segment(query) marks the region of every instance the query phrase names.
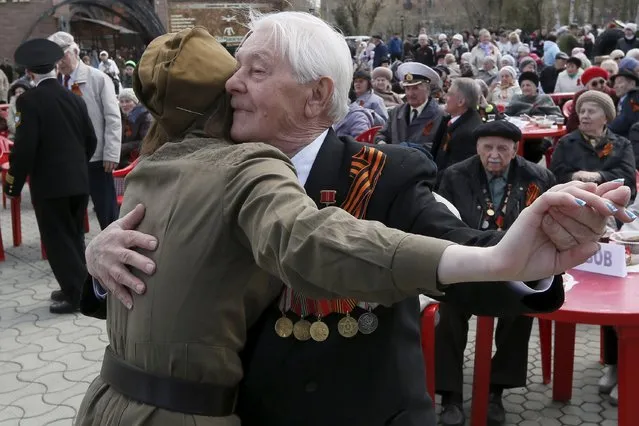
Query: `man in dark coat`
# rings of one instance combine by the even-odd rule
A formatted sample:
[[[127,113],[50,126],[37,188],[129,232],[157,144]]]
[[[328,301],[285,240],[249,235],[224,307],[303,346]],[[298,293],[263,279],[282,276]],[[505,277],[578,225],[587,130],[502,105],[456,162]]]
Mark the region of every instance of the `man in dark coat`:
[[[546,94],[553,93],[559,73],[565,70],[567,61],[569,57],[566,53],[560,52],[555,55],[555,61],[553,65],[547,66],[541,71],[539,79],[542,89]]]
[[[15,143],[4,190],[8,196],[19,197],[27,178],[30,177],[30,186],[33,205],[41,236],[53,272],[62,290],[52,293],[53,303],[50,308],[51,313],[69,313],[78,310],[82,285],[87,277],[84,253],[84,241],[83,222],[88,200],[89,189],[88,176],[88,162],[96,148],[97,140],[86,106],[82,99],[65,89],[58,83],[54,70],[55,64],[65,53],[54,43],[45,39],[33,39],[21,45],[15,53],[15,61],[25,67],[36,83],[37,87],[24,93],[17,99],[15,120],[16,126]]]
[[[448,92],[445,109],[449,115],[442,120],[436,133],[435,140],[432,147],[431,153],[437,165],[439,173],[443,172],[447,167],[471,157],[477,153],[473,133],[483,122],[477,108],[479,101],[479,90],[474,80],[469,78],[457,78],[453,82]]]
[[[390,60],[390,55],[388,47],[382,39],[381,35],[374,35],[372,38],[372,42],[375,44],[373,62],[373,69],[378,67],[382,65],[382,61],[386,60]]]
[[[608,124],[609,129],[618,135],[628,139],[631,126],[635,123],[639,121],[639,76],[633,70],[623,69],[610,78],[613,85],[615,92],[619,100],[618,105],[618,113],[614,120]]]
[[[529,206],[536,198],[555,184],[555,179],[551,172],[516,155],[518,142],[521,138],[521,131],[514,125],[504,120],[498,120],[481,125],[474,131],[477,155],[449,167],[444,173],[438,192],[453,204],[459,211],[463,222],[476,229],[507,230],[525,207]],[[471,313],[449,303],[442,303],[439,308],[440,321],[436,329],[436,389],[442,396],[442,408],[441,421],[443,426],[464,426],[465,419],[462,403],[464,349],[467,341],[468,323]],[[500,425],[505,423],[505,413],[501,398],[503,390],[507,388],[522,387],[526,385],[528,358],[528,344],[532,323],[532,317],[518,315],[500,317],[495,338],[497,350],[492,363],[488,425]]]
[[[624,33],[623,37],[619,38],[617,42],[616,48],[622,50],[625,54],[630,50],[635,48],[639,48],[639,40],[636,35],[637,25],[633,23],[627,23],[624,27]]]

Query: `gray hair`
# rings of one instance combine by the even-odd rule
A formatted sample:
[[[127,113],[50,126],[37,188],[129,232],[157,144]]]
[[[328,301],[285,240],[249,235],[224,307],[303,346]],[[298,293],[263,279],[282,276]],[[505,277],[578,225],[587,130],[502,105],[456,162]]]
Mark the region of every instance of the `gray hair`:
[[[271,32],[265,41],[274,43],[276,51],[288,62],[292,69],[293,75],[298,83],[303,84],[318,80],[323,77],[328,77],[333,81],[334,87],[329,114],[330,118],[336,122],[345,117],[348,111],[348,98],[353,72],[353,64],[348,46],[343,35],[336,31],[324,21],[308,13],[296,12],[281,12],[266,14],[252,11],[250,17],[249,30]]]
[[[454,80],[451,85],[451,88],[456,88],[465,100],[465,104],[468,109],[476,109],[479,102],[480,91],[474,79],[462,77]]]

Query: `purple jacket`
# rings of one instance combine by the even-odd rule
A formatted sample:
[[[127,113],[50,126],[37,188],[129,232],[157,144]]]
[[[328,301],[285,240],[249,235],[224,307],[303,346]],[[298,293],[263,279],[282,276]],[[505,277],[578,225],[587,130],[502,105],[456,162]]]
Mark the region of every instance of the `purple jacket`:
[[[374,119],[371,111],[356,104],[357,103],[352,103],[349,107],[349,111],[343,119],[333,125],[334,130],[338,136],[350,136],[355,138],[365,131],[374,126]]]

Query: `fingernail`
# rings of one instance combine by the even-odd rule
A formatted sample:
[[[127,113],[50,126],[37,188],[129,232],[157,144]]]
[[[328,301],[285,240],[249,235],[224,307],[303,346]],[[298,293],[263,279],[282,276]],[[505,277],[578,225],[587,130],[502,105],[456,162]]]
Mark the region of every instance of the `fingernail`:
[[[138,293],[142,293],[144,290],[144,285],[138,285],[137,287],[136,285],[136,290]]]
[[[126,308],[130,310],[131,308],[132,310],[132,303],[130,302],[126,302],[125,307],[126,305]]]
[[[624,183],[625,181],[625,179],[623,178],[619,178],[615,179],[611,182],[620,183]]]
[[[607,208],[613,213],[614,213],[618,212],[618,208],[612,204],[613,203],[607,201],[606,204]]]
[[[575,202],[580,206],[582,206],[582,207],[586,205],[586,202],[584,200],[577,198],[575,198]]]
[[[625,210],[625,214],[633,220],[635,220],[637,217],[633,212],[627,209]]]
[[[151,250],[155,250],[157,247],[157,240],[153,240],[149,242],[149,246]]]
[[[147,263],[145,267],[145,272],[149,274],[151,274],[154,270],[154,265],[151,263]]]

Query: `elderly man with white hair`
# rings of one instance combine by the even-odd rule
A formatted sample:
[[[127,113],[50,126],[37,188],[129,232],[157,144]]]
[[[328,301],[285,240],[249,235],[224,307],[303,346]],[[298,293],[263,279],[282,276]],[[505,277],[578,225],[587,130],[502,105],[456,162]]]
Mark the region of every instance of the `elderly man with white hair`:
[[[333,204],[360,218],[379,221],[400,229],[449,239],[463,244],[485,246],[495,244],[502,236],[497,232],[486,233],[468,228],[435,198],[431,190],[436,171],[432,162],[418,150],[390,145],[364,146],[348,138],[337,138],[330,126],[345,115],[353,65],[344,38],[319,18],[303,13],[285,12],[253,17],[250,34],[236,53],[238,69],[226,84],[234,111],[230,137],[237,142],[261,142],[274,146],[289,157],[307,194],[321,207]],[[413,297],[387,307],[353,299],[315,300],[284,286],[279,296],[246,335],[239,336],[234,347],[241,347],[246,337],[242,372],[235,351],[209,344],[204,349],[228,361],[235,377],[245,376],[239,390],[237,413],[245,426],[304,426],[359,424],[373,426],[386,424],[435,426],[434,408],[425,388],[418,298]],[[128,305],[154,303],[144,297],[144,275],[154,273],[154,261],[129,247],[151,250],[162,246],[162,234],[156,238],[131,230],[141,218],[141,208],[111,226],[92,241],[87,250],[87,265],[91,274]],[[442,299],[480,315],[502,315],[530,312],[530,298],[518,296],[513,283],[476,284],[445,287]],[[556,227],[545,229],[548,238],[563,246],[587,221],[589,230],[604,222],[589,210],[578,219],[557,217]],[[564,297],[561,279],[527,283],[540,291],[535,294],[535,305],[543,311],[557,309]],[[236,419],[175,414],[175,422],[208,425],[238,424]],[[104,305],[89,287],[83,309],[104,309]],[[186,345],[179,351],[188,360],[196,348]],[[322,274],[322,269],[298,270],[294,275]],[[213,362],[211,357],[195,358],[193,366]],[[615,203],[624,204],[629,195],[616,192]],[[130,414],[140,410],[143,404],[132,403]],[[416,80],[413,76],[402,70],[404,81]],[[571,190],[586,196],[574,183]],[[284,326],[296,321],[291,333]],[[148,422],[152,424],[155,415],[149,410]],[[123,262],[138,270],[133,275]],[[133,300],[128,288],[138,293]],[[215,385],[221,378],[210,377]],[[222,306],[231,311],[240,307]],[[344,238],[339,231],[334,238]]]
[[[90,194],[101,229],[105,228],[112,222],[117,219],[118,213],[115,188],[112,173],[120,160],[122,128],[121,115],[118,101],[112,80],[104,73],[83,63],[79,58],[80,50],[72,35],[61,31],[51,35],[49,39],[57,44],[64,50],[65,54],[58,64],[59,77],[63,86],[82,98],[86,103],[98,141],[96,150],[89,163],[89,172]]]

